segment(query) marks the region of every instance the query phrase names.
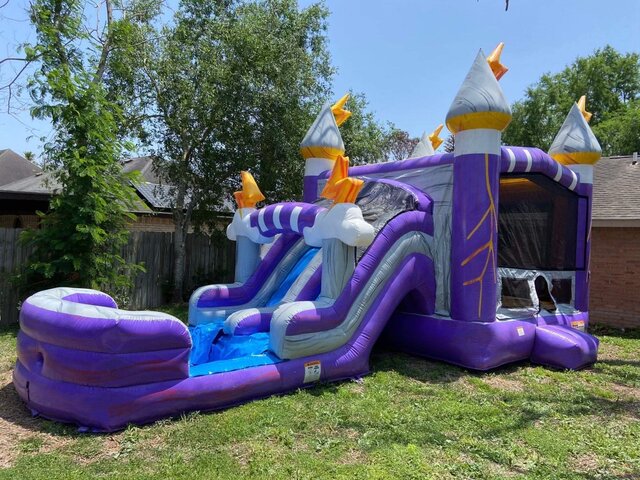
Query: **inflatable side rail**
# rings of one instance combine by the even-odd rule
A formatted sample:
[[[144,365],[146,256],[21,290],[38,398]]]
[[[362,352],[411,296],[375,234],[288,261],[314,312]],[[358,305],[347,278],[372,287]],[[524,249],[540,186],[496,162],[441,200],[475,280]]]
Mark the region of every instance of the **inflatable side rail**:
[[[300,202],[283,202],[266,206],[250,215],[250,223],[252,227],[257,227],[262,235],[266,237],[272,237],[280,233],[296,233],[302,235],[305,228],[309,227],[313,227],[319,214],[326,211],[328,209],[313,204]]]
[[[540,173],[552,179],[556,182],[580,195],[586,194],[585,189],[587,188],[580,178],[578,173],[556,161],[550,156],[538,148],[528,147],[522,147],[506,146],[501,148],[501,173]]]
[[[237,311],[228,316],[223,325],[224,333],[234,335],[249,335],[255,333],[269,331],[272,317],[278,306],[270,307],[250,308]],[[321,283],[322,267],[320,264],[311,275],[293,301],[309,301],[314,300],[319,296],[321,289]]]
[[[34,294],[24,302],[20,315],[21,330],[17,342],[18,360],[26,369],[51,380],[91,386],[119,387],[163,380],[180,380],[188,377],[188,360],[191,347],[191,338],[185,325],[175,317],[161,312],[119,310],[110,296],[94,290],[70,288],[55,288]]]
[[[192,295],[189,309],[200,308],[208,308],[237,306],[249,303],[256,295],[266,280],[272,273],[274,269],[282,260],[299,238],[297,234],[284,235],[276,240],[260,263],[257,269],[245,283],[209,285],[197,289]]]

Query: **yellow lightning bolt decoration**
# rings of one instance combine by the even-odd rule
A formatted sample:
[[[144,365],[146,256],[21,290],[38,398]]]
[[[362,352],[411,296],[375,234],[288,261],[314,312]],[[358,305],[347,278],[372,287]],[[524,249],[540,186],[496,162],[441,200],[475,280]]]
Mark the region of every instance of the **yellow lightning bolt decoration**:
[[[339,126],[345,122],[352,114],[352,113],[344,108],[344,106],[350,97],[350,93],[347,93],[334,104],[331,108],[333,114],[335,118],[337,125]]]
[[[254,178],[248,171],[241,171],[242,190],[233,193],[239,208],[253,208],[259,202],[265,199]]]
[[[582,95],[584,96],[581,96],[577,103],[577,105],[581,113],[585,119],[587,123],[589,123],[591,118],[592,118],[592,113],[586,111],[586,95]]]
[[[336,203],[353,203],[356,199],[364,183],[363,180],[348,177],[349,159],[348,157],[339,156],[336,160],[333,170],[326,184],[321,193],[322,197],[332,200]]]
[[[492,52],[487,59],[489,65],[497,80],[500,80],[504,74],[508,71],[508,68],[501,63],[500,62],[500,58],[502,51],[504,47],[504,43],[500,42],[497,46]]]
[[[430,141],[434,151],[443,143],[443,140],[439,135],[443,128],[443,124],[440,124],[428,137]]]

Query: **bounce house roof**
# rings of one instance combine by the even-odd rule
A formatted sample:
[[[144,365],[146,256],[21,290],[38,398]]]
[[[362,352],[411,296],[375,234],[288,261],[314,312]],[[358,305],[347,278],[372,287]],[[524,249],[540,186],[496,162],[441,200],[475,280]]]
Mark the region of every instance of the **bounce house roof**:
[[[300,145],[302,151],[311,150],[319,148],[327,150],[328,152],[337,151],[344,152],[345,148],[338,126],[330,105],[326,103],[309,129],[306,134]]]
[[[600,158],[601,152],[601,147],[578,106],[575,102],[571,109],[553,142],[549,150],[549,155],[558,161],[565,164],[576,163],[594,163]]]
[[[447,127],[454,133],[471,128],[478,128],[474,119],[482,117],[482,124],[485,129],[487,125],[487,119],[493,119],[494,129],[503,130],[511,119],[511,110],[482,50],[480,49],[467,75],[453,101],[446,116]]]

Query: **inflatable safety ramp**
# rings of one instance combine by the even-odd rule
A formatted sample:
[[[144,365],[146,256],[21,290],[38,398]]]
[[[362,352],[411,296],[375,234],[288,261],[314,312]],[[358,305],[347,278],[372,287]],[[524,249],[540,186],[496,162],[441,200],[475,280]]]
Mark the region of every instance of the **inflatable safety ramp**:
[[[530,358],[531,362],[555,368],[577,370],[596,363],[599,342],[597,338],[589,334],[570,327],[559,325],[543,325],[536,327],[535,340]]]

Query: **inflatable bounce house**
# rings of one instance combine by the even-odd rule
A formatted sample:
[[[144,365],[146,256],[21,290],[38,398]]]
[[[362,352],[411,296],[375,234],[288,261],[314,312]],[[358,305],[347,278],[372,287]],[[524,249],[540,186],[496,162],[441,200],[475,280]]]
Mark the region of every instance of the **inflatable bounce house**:
[[[437,133],[422,138],[410,158],[402,161],[350,167],[338,126],[351,115],[344,108],[346,96],[333,106],[325,104],[300,145],[305,162],[304,201],[278,203],[256,208],[264,198],[249,172],[242,173],[242,190],[235,194],[238,207],[226,233],[237,245],[235,284],[201,286],[190,298],[188,327],[167,313],[121,311],[110,296],[94,290],[58,288],[34,294],[23,303],[14,386],[33,413],[98,431],[109,431],[191,410],[213,410],[327,381],[361,377],[368,373],[371,349],[379,340],[395,349],[477,370],[486,370],[522,360],[561,369],[578,369],[596,362],[598,340],[588,334],[589,261],[593,166],[602,151],[588,124],[584,98],[572,107],[548,154],[536,148],[501,146],[501,134],[512,118],[498,80],[507,69],[499,61],[500,47],[487,59],[480,50],[445,119],[456,143],[453,153],[434,153],[441,141]]]

